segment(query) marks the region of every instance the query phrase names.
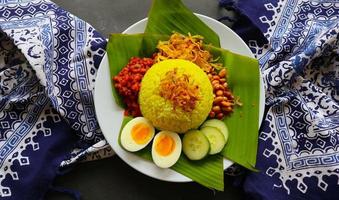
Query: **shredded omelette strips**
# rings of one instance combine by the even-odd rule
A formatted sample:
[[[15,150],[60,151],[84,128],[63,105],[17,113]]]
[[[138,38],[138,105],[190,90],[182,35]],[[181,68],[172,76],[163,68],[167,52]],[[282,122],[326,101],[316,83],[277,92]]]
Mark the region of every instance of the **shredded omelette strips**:
[[[181,59],[188,60],[196,64],[206,72],[208,73],[214,70],[213,67],[218,67],[216,63],[213,63],[213,56],[207,51],[203,49],[203,37],[199,35],[195,35],[193,36],[190,34],[187,36],[177,33],[173,33],[168,41],[160,41],[157,46],[159,52],[155,56],[155,62],[158,62],[169,59]]]
[[[189,77],[187,74],[183,74],[179,75],[176,68],[175,69],[167,72],[165,76],[160,82],[160,96],[166,99],[171,101],[173,104],[174,108],[179,107],[183,109],[184,111],[189,112],[193,111],[197,102],[199,98],[199,86],[191,82],[190,81]]]

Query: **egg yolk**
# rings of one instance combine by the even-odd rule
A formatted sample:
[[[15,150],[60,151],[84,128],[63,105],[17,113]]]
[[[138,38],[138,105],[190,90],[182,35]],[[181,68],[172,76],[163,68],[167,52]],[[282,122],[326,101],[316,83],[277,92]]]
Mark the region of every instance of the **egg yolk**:
[[[134,125],[131,131],[131,134],[134,141],[138,144],[146,144],[150,137],[150,133],[151,131],[150,127],[145,124],[141,123]]]
[[[155,148],[156,152],[160,154],[162,156],[166,156],[170,154],[171,154],[175,147],[175,143],[172,137],[165,135],[163,135],[157,139]]]

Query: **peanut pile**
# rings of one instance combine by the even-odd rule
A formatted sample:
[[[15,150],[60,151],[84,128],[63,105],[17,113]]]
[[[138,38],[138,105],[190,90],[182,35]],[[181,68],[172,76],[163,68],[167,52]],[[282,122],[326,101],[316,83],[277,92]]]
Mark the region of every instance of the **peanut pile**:
[[[210,70],[208,73],[208,78],[210,79],[213,89],[214,97],[213,106],[211,112],[209,113],[209,117],[212,118],[222,119],[225,115],[226,116],[232,112],[233,112],[234,101],[234,97],[230,90],[229,91],[228,85],[226,81],[227,72],[225,68],[221,69],[218,74],[215,70]]]

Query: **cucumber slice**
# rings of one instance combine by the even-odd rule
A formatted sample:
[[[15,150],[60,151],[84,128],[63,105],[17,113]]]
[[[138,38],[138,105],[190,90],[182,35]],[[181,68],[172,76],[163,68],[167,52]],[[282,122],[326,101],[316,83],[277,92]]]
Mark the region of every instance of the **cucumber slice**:
[[[201,128],[208,127],[212,127],[216,128],[224,135],[225,141],[226,142],[227,142],[229,133],[228,130],[227,126],[226,126],[225,122],[222,121],[217,119],[206,120],[202,125]]]
[[[217,128],[211,127],[205,127],[200,129],[202,133],[206,136],[210,144],[210,149],[209,154],[212,155],[221,152],[225,145],[226,144],[224,136]]]
[[[185,155],[191,160],[199,160],[205,157],[209,152],[210,146],[209,142],[207,138],[201,131],[197,130],[191,130],[184,134],[182,148]]]

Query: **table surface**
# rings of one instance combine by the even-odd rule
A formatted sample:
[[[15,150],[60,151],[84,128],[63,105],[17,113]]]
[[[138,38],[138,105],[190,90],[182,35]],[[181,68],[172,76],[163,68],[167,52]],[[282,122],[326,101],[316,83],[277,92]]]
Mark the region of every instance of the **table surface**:
[[[170,199],[202,199],[206,200],[211,199],[245,199],[244,192],[239,188],[233,186],[234,177],[225,176],[225,192],[216,192],[201,186],[195,183],[172,183],[155,180],[140,173],[131,168],[118,157],[114,156],[106,159],[79,164],[72,170],[63,176],[57,177],[54,182],[54,186],[58,186],[79,191],[83,200],[90,200],[94,199],[99,200],[113,199],[120,200],[130,200],[134,199],[145,200],[159,199],[163,200]],[[55,3],[82,19],[88,22],[106,37],[111,33],[117,33],[121,32],[134,23],[146,17],[152,0],[74,0],[70,1],[66,0],[54,0]],[[218,0],[183,0],[184,3],[194,12],[209,16],[213,18],[219,18],[229,13],[218,7]],[[73,199],[65,194],[51,192],[46,195],[45,199],[50,200],[62,200]]]

